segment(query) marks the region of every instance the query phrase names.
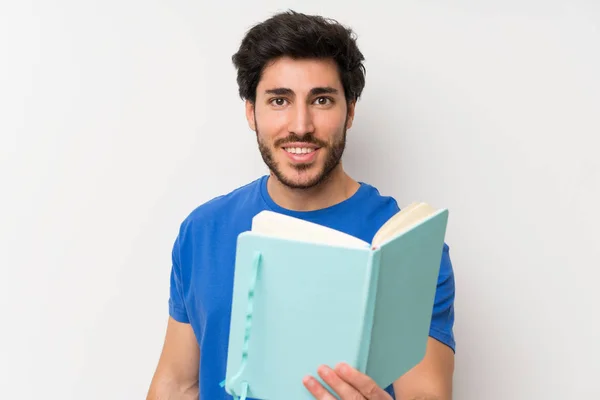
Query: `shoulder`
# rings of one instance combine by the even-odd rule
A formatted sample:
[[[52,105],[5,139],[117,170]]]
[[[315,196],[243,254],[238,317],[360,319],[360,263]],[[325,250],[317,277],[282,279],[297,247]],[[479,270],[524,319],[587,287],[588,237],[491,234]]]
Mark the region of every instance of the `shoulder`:
[[[371,209],[373,213],[372,217],[376,218],[383,224],[392,216],[401,210],[402,207],[400,207],[397,201],[393,196],[382,194],[379,189],[374,186],[367,183],[361,182],[366,195],[367,202],[372,205]],[[448,252],[449,248],[447,243],[444,243],[444,251]]]
[[[382,193],[380,189],[372,184],[365,182],[360,182],[362,188],[368,197],[370,199],[384,206],[388,206],[392,208],[397,208],[398,204],[396,200],[393,196],[388,194]]]
[[[376,233],[386,221],[399,211],[398,203],[394,197],[380,192],[380,190],[370,183],[359,181],[360,186],[357,192],[346,201],[332,208],[332,212],[328,212],[329,222],[329,226],[335,229],[340,230],[357,237],[365,241],[370,242]]]
[[[249,208],[253,203],[253,199],[260,197],[260,186],[262,177],[236,188],[227,193],[212,198],[193,209],[182,221],[180,227],[180,237],[184,238],[186,234],[209,228],[214,228],[229,220],[235,220],[242,214],[249,212]]]
[[[374,217],[379,216],[385,220],[400,211],[400,208],[396,199],[391,195],[383,193],[378,188],[371,184],[364,182],[360,182],[362,194],[361,201],[364,205],[366,210],[370,210],[371,216]]]

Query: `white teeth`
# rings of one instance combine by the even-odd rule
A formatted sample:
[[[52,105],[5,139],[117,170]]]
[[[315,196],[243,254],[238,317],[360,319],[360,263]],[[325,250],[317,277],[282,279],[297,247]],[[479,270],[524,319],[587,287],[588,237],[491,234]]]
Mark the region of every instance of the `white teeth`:
[[[284,148],[284,150],[290,153],[295,154],[304,154],[311,153],[315,150],[313,148],[309,148],[303,147],[304,148],[297,147],[295,148]]]

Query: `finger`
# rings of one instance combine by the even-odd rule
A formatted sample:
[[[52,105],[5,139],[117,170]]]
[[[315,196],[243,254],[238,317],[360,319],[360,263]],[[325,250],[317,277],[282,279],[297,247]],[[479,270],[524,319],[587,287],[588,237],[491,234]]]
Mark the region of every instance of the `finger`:
[[[327,366],[323,365],[317,371],[319,375],[323,380],[337,395],[343,399],[355,399],[363,397],[359,391],[350,384],[343,379],[332,369]]]
[[[351,385],[367,399],[370,400],[389,400],[392,398],[370,378],[367,375],[360,372],[356,369],[345,363],[340,363],[334,369],[337,374],[346,382]]]
[[[311,376],[307,376],[303,380],[304,385],[316,400],[336,400],[334,396],[326,389],[321,384],[318,380]]]

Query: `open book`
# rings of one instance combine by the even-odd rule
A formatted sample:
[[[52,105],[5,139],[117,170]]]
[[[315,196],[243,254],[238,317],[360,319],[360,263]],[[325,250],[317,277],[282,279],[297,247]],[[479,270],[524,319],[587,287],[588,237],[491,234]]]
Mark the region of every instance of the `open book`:
[[[346,362],[373,378],[381,387],[387,387],[418,363],[424,356],[428,337],[448,216],[447,209],[436,209],[425,203],[412,203],[384,223],[369,243],[342,232],[307,221],[269,211],[263,211],[254,217],[251,230],[238,235],[226,376],[222,384],[228,393],[237,397],[270,400],[307,400],[313,398],[302,384],[303,377],[309,374],[318,378],[315,371],[321,363],[333,366],[339,362]]]
[[[373,238],[372,243],[368,243],[340,231],[300,219],[269,211],[264,211],[258,214],[253,218],[252,231],[259,234],[294,240],[322,243],[339,246],[356,247],[363,248],[372,245],[375,249],[385,242],[399,235],[424,219],[434,214],[437,210],[428,204],[415,202],[402,209],[382,225]]]

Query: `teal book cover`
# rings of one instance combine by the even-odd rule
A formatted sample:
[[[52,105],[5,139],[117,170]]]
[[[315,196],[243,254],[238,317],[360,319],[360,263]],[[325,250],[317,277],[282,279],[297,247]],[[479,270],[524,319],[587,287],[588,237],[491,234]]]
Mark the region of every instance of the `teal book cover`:
[[[316,370],[322,363],[333,367],[342,360],[368,375],[382,388],[388,386],[417,364],[424,358],[449,211],[428,209],[428,213],[420,213],[420,219],[409,218],[396,226],[384,225],[387,235],[375,235],[380,243],[366,243],[339,232],[307,222],[268,212],[254,221],[252,230],[238,235],[226,376],[221,385],[233,397],[269,400],[308,400],[313,398],[303,385],[301,380],[308,374],[316,376]]]

